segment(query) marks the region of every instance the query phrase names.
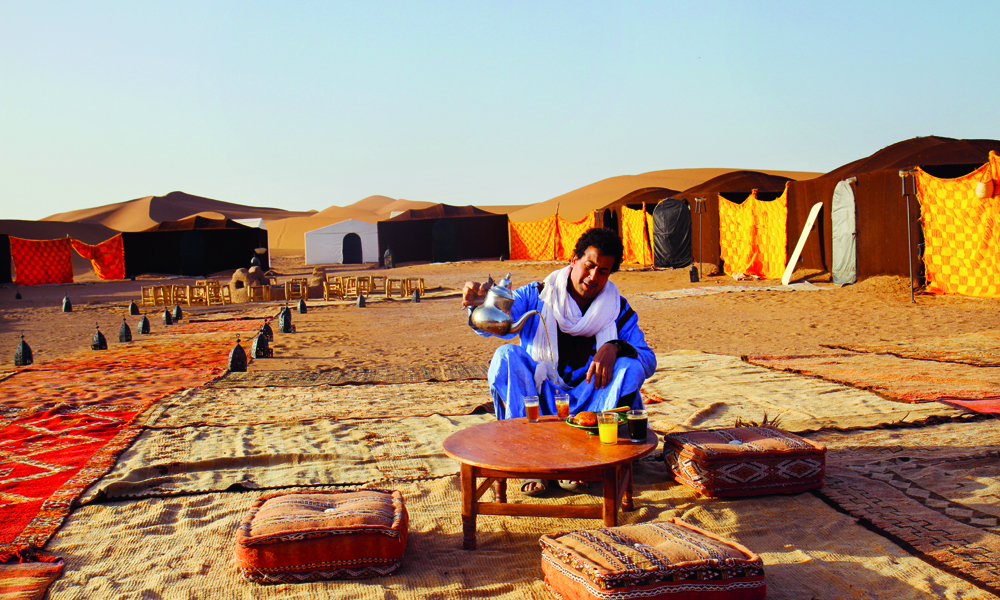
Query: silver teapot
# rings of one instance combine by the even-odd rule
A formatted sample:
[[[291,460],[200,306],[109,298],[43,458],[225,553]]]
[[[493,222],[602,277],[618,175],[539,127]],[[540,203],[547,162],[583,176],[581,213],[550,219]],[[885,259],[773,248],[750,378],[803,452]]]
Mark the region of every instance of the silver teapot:
[[[496,335],[504,335],[518,333],[522,328],[528,318],[534,314],[542,315],[536,310],[528,311],[514,323],[510,313],[514,299],[510,288],[511,282],[509,273],[498,284],[492,285],[488,288],[486,297],[482,305],[475,307],[468,307],[469,321],[470,327]]]

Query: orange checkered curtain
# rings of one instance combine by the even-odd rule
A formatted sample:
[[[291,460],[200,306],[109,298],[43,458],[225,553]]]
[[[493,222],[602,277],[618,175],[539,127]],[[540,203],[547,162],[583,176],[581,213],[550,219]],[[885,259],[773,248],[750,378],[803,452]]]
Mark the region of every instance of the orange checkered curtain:
[[[780,197],[772,201],[765,201],[757,199],[757,190],[753,190],[747,199],[741,204],[733,203],[720,196],[720,244],[726,273],[731,275],[736,273],[768,279],[780,279],[783,274],[787,257],[787,186]]]
[[[556,260],[569,260],[572,256],[577,241],[584,232],[596,226],[596,217],[592,211],[585,218],[578,222],[572,223],[556,215],[558,220],[558,230],[559,238],[558,251]]]
[[[71,240],[67,238],[40,241],[23,239],[10,236],[11,255],[15,271],[14,282],[20,285],[34,285],[54,283],[73,283],[72,251]]]
[[[787,197],[788,187],[787,182],[785,189],[780,197],[771,201],[764,201],[757,199],[755,191],[751,196],[754,221],[755,232],[754,239],[754,246],[755,258],[753,262],[760,271],[753,273],[765,279],[780,279],[783,274],[787,257]]]
[[[509,223],[511,259],[518,260],[555,260],[555,241],[557,225],[557,215],[552,216],[542,220],[529,222]]]
[[[730,201],[719,195],[720,244],[720,255],[724,263],[724,273],[731,275],[737,273],[748,274],[752,270],[754,218],[750,198],[739,204]]]
[[[652,251],[649,244],[649,239],[646,233],[646,218],[643,210],[635,210],[622,206],[621,211],[622,217],[621,221],[622,235],[624,247],[624,254],[623,263],[633,263],[650,264],[652,260]]]
[[[71,238],[72,247],[81,256],[90,260],[96,274],[101,280],[120,279],[125,279],[125,271],[124,252],[122,236],[119,234],[96,245],[89,245]]]
[[[925,242],[924,259],[928,291],[940,294],[954,294],[990,298],[1000,297],[1000,199],[997,195],[997,177],[1000,161],[991,151],[990,162],[968,175],[954,179],[939,179],[919,169],[916,174],[917,193]],[[976,183],[993,179],[994,187],[993,195],[982,199],[976,196]]]

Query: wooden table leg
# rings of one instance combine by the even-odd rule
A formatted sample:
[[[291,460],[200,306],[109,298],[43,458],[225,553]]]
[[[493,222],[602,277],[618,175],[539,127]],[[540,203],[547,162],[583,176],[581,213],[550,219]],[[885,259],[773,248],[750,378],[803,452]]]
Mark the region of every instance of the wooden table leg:
[[[632,502],[632,475],[636,472],[632,469],[633,463],[628,463],[628,472],[626,475],[628,478],[628,487],[625,488],[625,510],[630,511],[635,510],[635,506]]]
[[[633,497],[633,463],[629,463],[623,467],[625,482],[625,490],[622,504],[623,510],[630,511],[634,510]]]
[[[494,501],[500,503],[507,503],[507,479],[500,479],[494,482],[493,487]]]
[[[476,483],[475,470],[473,466],[468,464],[463,463],[461,467],[462,510],[463,534],[463,549],[468,550],[476,550]]]
[[[618,488],[617,467],[611,466],[602,470],[603,500],[603,518],[605,527],[613,527],[617,525],[617,517],[619,505],[618,498]]]

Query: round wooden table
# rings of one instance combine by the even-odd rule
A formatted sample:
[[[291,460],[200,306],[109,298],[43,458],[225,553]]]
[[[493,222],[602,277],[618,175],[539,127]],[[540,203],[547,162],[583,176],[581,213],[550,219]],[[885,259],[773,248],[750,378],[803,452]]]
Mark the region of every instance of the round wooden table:
[[[616,526],[619,506],[632,511],[632,462],[652,452],[657,447],[658,439],[652,431],[648,432],[646,442],[630,443],[625,425],[620,426],[618,444],[601,444],[598,436],[568,425],[554,416],[542,416],[538,423],[530,423],[524,418],[509,419],[477,425],[452,434],[443,443],[445,454],[461,463],[463,545],[468,551],[476,548],[476,519],[478,514],[492,515],[602,518],[606,527]],[[506,503],[506,478],[584,481],[600,481],[603,485],[603,504],[596,506]],[[493,486],[495,502],[483,502],[479,499]],[[482,484],[477,483],[479,478],[486,478]]]

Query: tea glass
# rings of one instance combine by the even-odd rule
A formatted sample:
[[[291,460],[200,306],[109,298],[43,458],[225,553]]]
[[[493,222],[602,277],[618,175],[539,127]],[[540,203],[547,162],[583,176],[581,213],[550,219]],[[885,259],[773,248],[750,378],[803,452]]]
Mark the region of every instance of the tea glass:
[[[568,394],[562,393],[555,393],[555,402],[557,413],[557,417],[562,420],[568,420],[570,415],[570,398]]]
[[[527,421],[531,423],[536,423],[539,419],[539,400],[537,396],[525,396],[524,403]]]

